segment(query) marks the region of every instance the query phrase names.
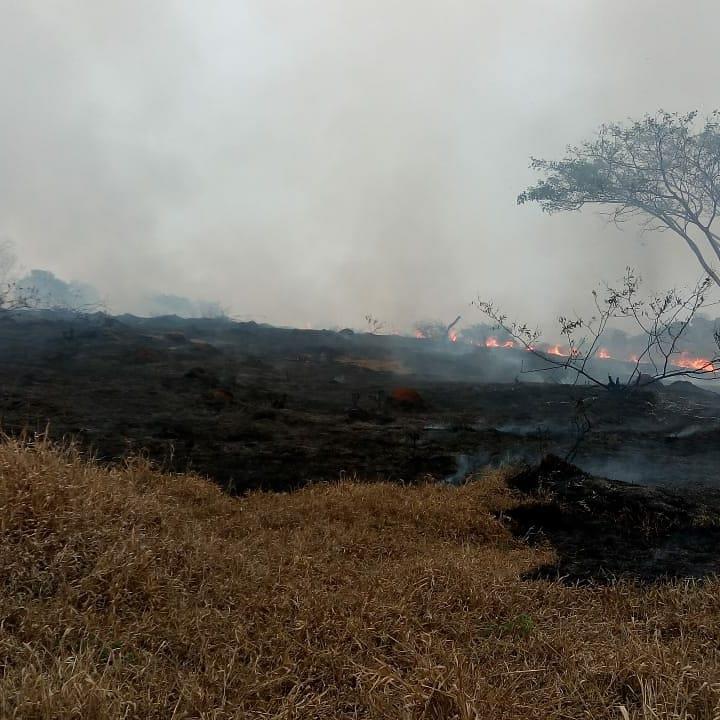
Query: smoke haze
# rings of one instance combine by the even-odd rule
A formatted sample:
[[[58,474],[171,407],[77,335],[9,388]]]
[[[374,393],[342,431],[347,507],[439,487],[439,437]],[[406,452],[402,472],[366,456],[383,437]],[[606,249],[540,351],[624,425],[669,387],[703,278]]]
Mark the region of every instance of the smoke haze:
[[[659,109],[708,111],[719,104],[720,66],[716,61],[720,5],[709,1],[634,0],[462,2],[455,0],[319,0],[175,1],[0,0],[0,236],[12,239],[24,268],[43,267],[63,278],[96,286],[113,310],[143,312],[143,298],[159,295],[214,299],[235,314],[277,323],[360,325],[367,312],[401,328],[423,318],[482,320],[466,307],[478,292],[534,323],[581,305],[598,280],[618,278],[627,264],[636,265],[652,286],[694,281],[699,274],[688,252],[671,237],[641,236],[633,227],[612,228],[591,213],[546,217],[535,207],[516,207],[516,195],[535,178],[528,168],[529,155],[554,157],[602,123]]]

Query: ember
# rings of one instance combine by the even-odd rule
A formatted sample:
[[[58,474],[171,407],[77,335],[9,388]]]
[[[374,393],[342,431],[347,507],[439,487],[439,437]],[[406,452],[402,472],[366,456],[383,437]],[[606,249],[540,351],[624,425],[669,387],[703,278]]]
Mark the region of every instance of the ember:
[[[390,395],[390,403],[396,407],[407,410],[420,409],[425,407],[424,400],[417,390],[413,388],[402,387],[393,389]]]

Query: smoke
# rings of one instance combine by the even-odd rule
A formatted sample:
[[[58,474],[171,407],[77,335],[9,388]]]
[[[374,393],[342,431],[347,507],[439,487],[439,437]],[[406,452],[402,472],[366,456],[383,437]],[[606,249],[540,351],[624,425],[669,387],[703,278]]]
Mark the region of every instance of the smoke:
[[[148,300],[143,313],[152,316],[175,315],[186,318],[221,318],[226,316],[226,312],[217,301],[193,300],[185,297],[174,295],[159,295],[151,296]]]
[[[102,306],[102,299],[96,288],[88,283],[74,281],[68,282],[57,277],[51,272],[43,270],[35,269],[17,281],[17,286],[33,300],[32,305],[42,308],[60,308],[70,310],[96,310]]]
[[[23,297],[27,297],[30,307],[44,309],[58,309],[87,312],[96,311],[105,307],[105,303],[100,293],[93,285],[84,282],[63,280],[50,271],[38,269],[34,269],[22,276],[13,276],[14,255],[11,243],[0,244],[0,278],[4,276],[11,278],[13,285]],[[151,317],[169,315],[175,315],[186,318],[222,318],[227,316],[226,310],[217,301],[195,300],[183,296],[163,294],[156,294],[144,298],[139,306],[141,315]]]
[[[707,0],[684,4],[654,0],[571,3],[561,0],[468,3],[457,0],[323,0],[173,1],[99,3],[94,0],[0,0],[0,64],[14,71],[0,74],[0,234],[14,240],[22,263],[97,286],[112,310],[141,312],[148,295],[215,297],[234,314],[254,315],[278,324],[359,325],[368,313],[403,328],[424,317],[455,318],[479,292],[531,323],[546,323],[561,311],[582,310],[587,288],[633,264],[657,287],[696,279],[694,259],[669,236],[642,238],[635,227],[613,228],[590,213],[544,218],[536,208],[515,207],[515,195],[532,181],[528,156],[558,156],[566,144],[581,140],[602,122],[664,108],[709,110],[717,100],[716,31],[720,6]]]

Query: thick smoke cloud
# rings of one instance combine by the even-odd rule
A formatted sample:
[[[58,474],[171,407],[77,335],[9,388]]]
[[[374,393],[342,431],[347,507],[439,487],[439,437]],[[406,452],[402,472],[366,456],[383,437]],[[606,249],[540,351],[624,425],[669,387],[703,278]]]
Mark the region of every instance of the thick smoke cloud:
[[[477,292],[497,299],[511,312],[538,323],[581,305],[598,279],[619,277],[627,264],[637,265],[652,285],[693,281],[698,274],[688,253],[668,237],[642,237],[630,226],[621,231],[588,214],[544,218],[536,208],[516,207],[515,196],[534,178],[527,167],[529,155],[554,156],[604,122],[658,109],[713,108],[720,79],[716,37],[720,6],[712,2],[517,0],[498,3],[414,0],[259,0],[200,3],[190,0],[99,2],[95,0],[0,0],[0,235],[12,238],[22,263],[97,286],[114,310],[147,311],[144,299],[155,294],[214,298],[233,313],[278,323],[360,325],[368,312],[402,328],[425,316],[451,321],[460,311],[471,322],[479,320],[467,306]]]
[[[32,307],[43,308],[54,308],[86,312],[96,311],[102,309],[103,304],[101,296],[93,285],[76,281],[70,282],[65,281],[48,271],[36,269],[16,281],[19,291],[27,297]]]

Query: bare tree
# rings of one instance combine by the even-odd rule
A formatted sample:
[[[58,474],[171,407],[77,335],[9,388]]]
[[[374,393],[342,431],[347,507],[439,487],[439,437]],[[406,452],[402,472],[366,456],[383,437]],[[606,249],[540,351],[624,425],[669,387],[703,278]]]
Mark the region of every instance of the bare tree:
[[[720,111],[712,112],[701,127],[697,127],[697,112],[682,114],[659,111],[655,116],[648,115],[638,122],[603,124],[593,139],[569,148],[563,160],[532,159],[531,167],[546,176],[518,197],[518,204],[535,201],[548,213],[579,209],[590,204],[609,207],[612,219],[617,222],[635,217],[642,221],[646,229],[672,231],[687,244],[708,276],[719,286],[720,278],[715,265],[720,259],[720,229],[717,222],[720,205]]]
[[[16,286],[22,289],[23,295],[27,298],[32,297],[34,307],[43,309],[68,312],[78,316],[85,316],[91,313],[105,311],[105,306],[95,288],[89,284],[77,282],[67,282],[59,278],[51,271],[35,269],[18,280]]]
[[[364,318],[368,326],[368,331],[372,334],[378,334],[383,330],[385,326],[385,322],[370,314],[366,314]]]
[[[720,330],[714,333],[714,347],[711,357],[690,363],[683,362],[682,340],[693,320],[706,302],[706,293],[713,283],[708,277],[688,291],[671,290],[644,300],[639,293],[641,278],[628,267],[619,287],[604,285],[601,291],[593,291],[595,313],[589,318],[562,316],[558,318],[559,329],[567,347],[561,355],[551,353],[541,342],[541,331],[524,324],[509,320],[494,303],[477,299],[474,304],[525,349],[543,361],[543,366],[532,372],[563,369],[573,374],[576,383],[582,379],[610,390],[625,390],[649,385],[663,379],[683,376],[688,377],[714,379],[720,378]],[[602,345],[602,339],[612,321],[630,321],[639,331],[644,343],[629,365],[629,373],[623,381],[609,377],[607,382],[600,378],[593,360],[598,358]]]
[[[456,331],[454,331],[455,326],[459,323],[462,318],[459,314],[446,328],[445,333],[445,337],[453,341],[453,342],[457,339],[458,335]]]
[[[36,295],[32,288],[25,288],[15,280],[14,270],[16,261],[13,245],[9,240],[1,240],[0,245],[0,314],[31,307],[35,303]]]
[[[418,321],[414,325],[415,333],[417,337],[430,340],[439,340],[447,338],[447,326],[444,322],[437,320]]]
[[[462,318],[458,315],[449,325],[441,321],[423,321],[415,323],[414,328],[417,336],[421,338],[435,340],[450,340],[455,341],[458,337],[458,332],[454,330],[455,326],[459,323]]]

